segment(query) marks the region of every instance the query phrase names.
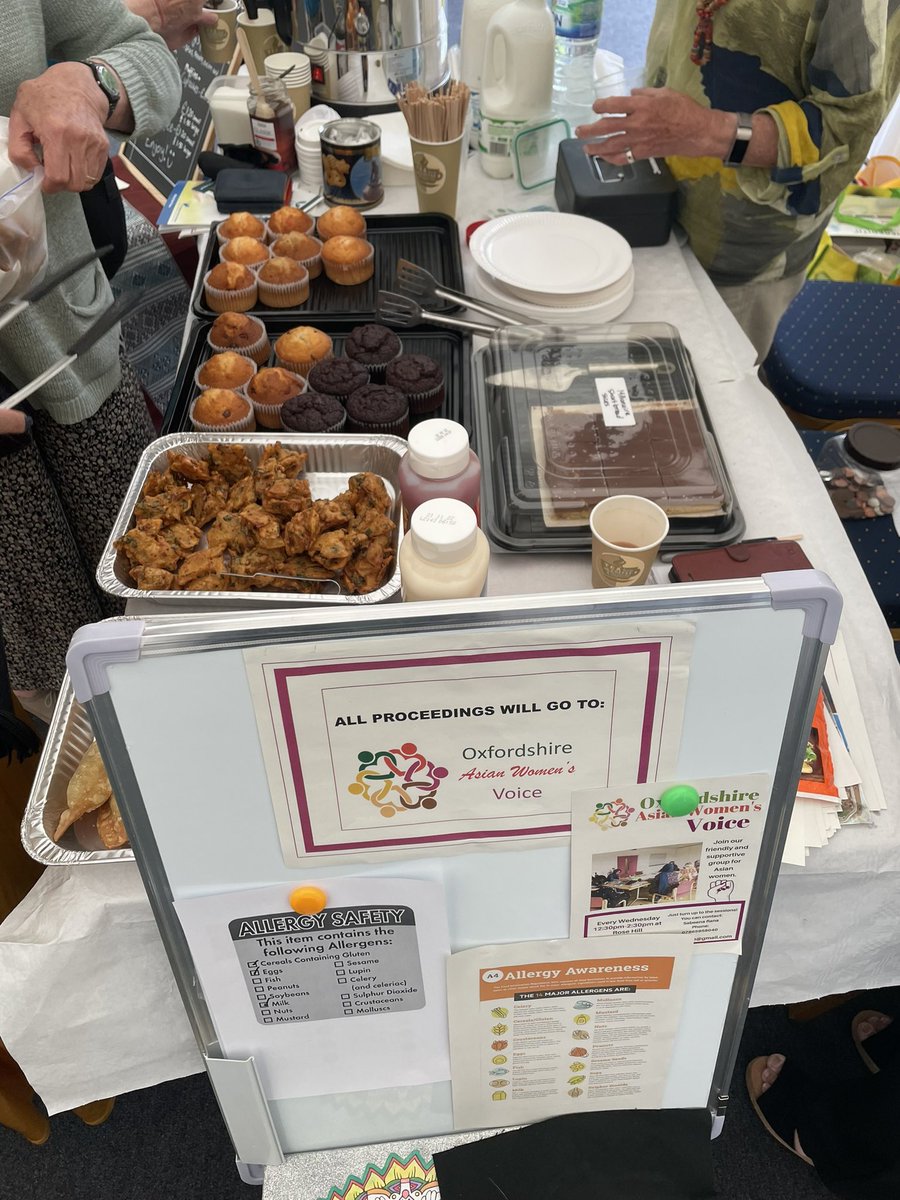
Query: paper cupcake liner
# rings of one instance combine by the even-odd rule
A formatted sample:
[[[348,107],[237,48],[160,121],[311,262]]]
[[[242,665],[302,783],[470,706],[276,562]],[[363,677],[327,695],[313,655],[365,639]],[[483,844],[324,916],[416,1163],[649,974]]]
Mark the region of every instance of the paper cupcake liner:
[[[281,415],[283,404],[267,405],[255,401],[252,397],[248,397],[251,401],[258,426],[262,428],[278,430],[282,428]],[[306,378],[292,371],[287,372],[301,385],[301,394],[309,389]]]
[[[324,233],[318,228],[319,222],[323,217],[327,217],[327,211],[316,221],[317,229],[317,237],[323,241],[327,241],[331,237],[344,236],[343,232],[337,232],[330,234]],[[366,220],[364,216],[360,213],[359,215],[363,222],[363,228],[361,232],[347,235],[345,236],[356,236],[364,239],[367,231]],[[326,229],[327,227],[327,219],[326,221]]]
[[[224,346],[216,345],[211,339],[211,330],[207,337],[207,344],[213,353],[219,353],[230,351],[252,359],[257,366],[265,366],[271,356],[271,347],[265,327],[262,322],[254,318],[249,318],[255,321],[260,330],[259,339],[251,345],[243,347],[235,346]]]
[[[289,371],[300,375],[305,378],[316,363],[328,360],[334,356],[333,348],[327,354],[320,358],[303,361],[293,361],[284,359],[276,350],[275,355],[275,365],[282,367]]]
[[[405,393],[408,401],[411,413],[418,415],[433,412],[442,406],[445,396],[445,388],[443,383],[426,392],[413,394]]]
[[[226,244],[230,240],[237,236],[257,236],[255,235],[222,234],[222,226],[228,223],[223,221],[219,225],[216,230],[217,241],[220,248]],[[263,225],[263,234],[259,235],[261,240],[265,236],[266,222],[261,222]]]
[[[374,247],[369,243],[365,243],[370,248],[366,258],[352,264],[337,264],[331,263],[323,256],[323,265],[326,276],[334,283],[345,286],[353,286],[367,281],[374,273]]]
[[[222,424],[211,425],[194,420],[194,408],[199,395],[191,402],[189,417],[192,426],[196,431],[210,433],[233,433],[251,431],[255,430],[256,426],[252,405],[247,415],[239,421]]]
[[[403,417],[391,422],[356,422],[347,414],[346,433],[360,433],[378,435],[394,435],[406,437],[410,430],[409,411]]]
[[[288,232],[301,232],[311,236],[315,233],[316,220],[307,214],[311,222],[308,229],[303,230],[275,232],[271,229],[268,220],[266,223],[266,242],[270,245],[276,241],[279,237],[283,236]]]
[[[204,282],[204,293],[208,307],[217,313],[234,312],[246,312],[254,306],[257,300],[258,290],[255,276],[253,284],[242,289],[230,290],[224,290],[209,286],[208,277]]]
[[[309,297],[309,275],[307,271],[302,279],[286,283],[272,283],[258,278],[258,293],[260,301],[269,307],[278,308],[291,308],[306,302]]]
[[[247,356],[243,355],[253,367],[253,371],[246,382],[238,385],[226,384],[218,384],[205,382],[200,379],[200,375],[203,369],[206,365],[206,362],[200,364],[195,371],[194,376],[194,381],[196,388],[202,391],[209,388],[220,387],[224,387],[242,394],[246,394],[246,388],[250,381],[256,373],[257,365],[254,361]]]
[[[307,234],[319,244],[319,252],[307,259],[293,259],[307,270],[310,280],[318,277],[322,272],[321,240],[317,238],[312,238],[312,234]],[[286,255],[286,257],[294,257]]]

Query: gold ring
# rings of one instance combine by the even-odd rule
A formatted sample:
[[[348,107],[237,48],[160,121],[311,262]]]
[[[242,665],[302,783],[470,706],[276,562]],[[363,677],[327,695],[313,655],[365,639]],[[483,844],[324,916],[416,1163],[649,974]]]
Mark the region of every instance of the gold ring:
[[[86,179],[88,182],[95,183],[99,181],[100,177],[94,177],[86,174]]]
[[[635,157],[630,147],[626,147],[624,152],[625,154],[626,161],[629,165],[633,165],[636,162]]]

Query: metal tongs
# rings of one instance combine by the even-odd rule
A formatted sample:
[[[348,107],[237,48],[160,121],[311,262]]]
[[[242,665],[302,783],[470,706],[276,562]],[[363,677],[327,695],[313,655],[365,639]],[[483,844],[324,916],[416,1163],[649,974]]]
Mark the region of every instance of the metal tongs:
[[[333,577],[314,577],[287,575],[275,572],[258,571],[250,574],[231,572],[220,572],[221,576],[231,578],[247,580],[253,580],[259,578],[271,579],[272,578],[285,580],[291,582],[309,582],[317,584],[322,590],[321,594],[333,594],[338,595],[345,594],[339,580]],[[333,585],[335,591],[331,592],[324,590],[327,585]]]
[[[0,409],[13,408],[75,362],[77,358],[89,349],[111,328],[120,321],[132,304],[131,296],[123,295],[106,310],[72,346],[66,355],[0,403]],[[113,247],[106,246],[79,257],[60,271],[42,281],[0,315],[0,329],[45,296],[62,282],[92,262],[105,256]]]

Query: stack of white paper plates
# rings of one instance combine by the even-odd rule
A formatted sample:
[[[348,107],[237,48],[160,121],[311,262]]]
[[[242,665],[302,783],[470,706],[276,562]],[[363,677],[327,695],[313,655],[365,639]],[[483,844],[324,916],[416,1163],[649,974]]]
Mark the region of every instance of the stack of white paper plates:
[[[470,250],[483,275],[507,300],[511,298],[537,308],[578,310],[611,308],[633,289],[633,264],[631,247],[618,232],[592,219],[572,214],[549,212],[524,212],[504,215],[487,222],[476,230],[470,241]]]

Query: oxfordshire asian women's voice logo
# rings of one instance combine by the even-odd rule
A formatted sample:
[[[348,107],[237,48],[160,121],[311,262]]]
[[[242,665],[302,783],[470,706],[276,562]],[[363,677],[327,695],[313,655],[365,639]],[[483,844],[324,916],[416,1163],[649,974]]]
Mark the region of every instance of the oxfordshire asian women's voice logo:
[[[598,825],[601,829],[614,828],[621,828],[627,826],[630,818],[636,810],[619,797],[613,801],[607,801],[597,804],[594,813],[589,817],[590,821]]]
[[[411,743],[404,743],[401,747],[373,752],[366,750],[358,753],[358,769],[354,780],[347,789],[350,796],[359,796],[374,805],[385,818],[393,817],[399,812],[417,810],[434,810],[437,806],[437,793],[441,782],[449,773],[447,768],[433,764]]]

